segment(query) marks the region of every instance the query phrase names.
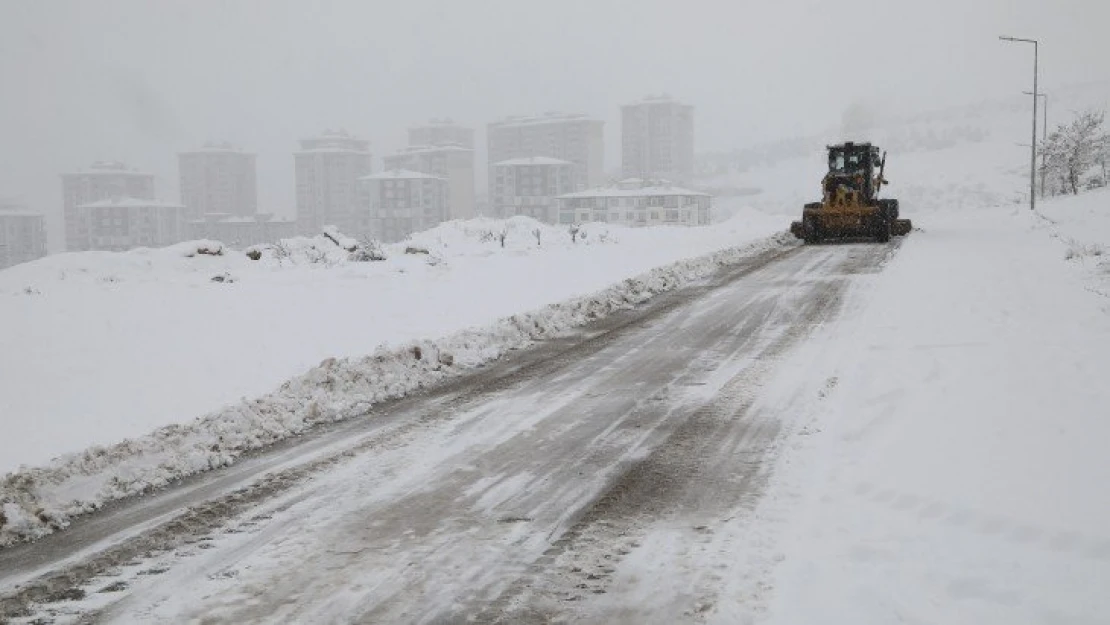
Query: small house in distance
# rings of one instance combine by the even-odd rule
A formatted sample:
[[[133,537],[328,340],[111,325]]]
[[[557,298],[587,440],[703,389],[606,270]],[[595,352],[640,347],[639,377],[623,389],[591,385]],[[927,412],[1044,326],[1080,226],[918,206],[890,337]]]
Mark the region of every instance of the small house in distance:
[[[282,239],[295,237],[297,225],[295,221],[276,217],[269,213],[257,213],[247,216],[224,213],[206,213],[202,219],[190,221],[188,225],[189,239],[208,239],[217,240],[234,248],[242,248],[261,244],[274,243]]]

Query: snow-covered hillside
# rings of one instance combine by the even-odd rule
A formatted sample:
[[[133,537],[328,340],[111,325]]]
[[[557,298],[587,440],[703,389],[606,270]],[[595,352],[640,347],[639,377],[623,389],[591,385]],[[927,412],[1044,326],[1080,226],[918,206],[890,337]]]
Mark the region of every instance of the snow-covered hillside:
[[[799,215],[803,204],[820,199],[820,180],[825,171],[825,144],[848,140],[874,142],[889,152],[886,177],[893,183],[882,191],[886,197],[898,197],[908,217],[952,209],[965,210],[1028,201],[1029,148],[1020,144],[1028,144],[1030,129],[1030,103],[1028,97],[1017,96],[1007,100],[982,103],[903,118],[883,119],[877,116],[866,130],[850,131],[836,129],[802,143],[795,140],[784,142],[783,154],[741,171],[705,177],[698,184],[707,188],[759,190],[754,194],[722,201],[725,215],[730,207],[752,206],[770,214]],[[1089,108],[1105,110],[1110,106],[1110,83],[1093,83],[1054,90],[1049,122],[1050,130],[1071,119],[1072,112]]]

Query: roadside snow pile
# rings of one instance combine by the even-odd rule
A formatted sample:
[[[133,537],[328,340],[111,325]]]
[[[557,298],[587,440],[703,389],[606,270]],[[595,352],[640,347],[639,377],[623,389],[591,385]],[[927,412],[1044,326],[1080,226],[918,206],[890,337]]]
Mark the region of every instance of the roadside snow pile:
[[[232,464],[245,453],[307,431],[315,425],[363,415],[377,402],[400,397],[499,358],[506,353],[641,303],[658,294],[705,277],[722,266],[734,264],[764,252],[794,244],[793,237],[781,233],[767,239],[674,263],[623,281],[594,294],[549,305],[534,312],[511,315],[485,327],[461,331],[436,341],[410,341],[399,346],[381,346],[369,356],[345,359],[329,358],[306,373],[287,381],[277,391],[221,409],[188,423],[165,426],[143,437],[64,456],[41,468],[25,468],[5,476],[0,485],[0,501],[5,509],[0,521],[0,546],[35,539],[68,526],[71,520],[108,502],[155,489],[186,476]]]

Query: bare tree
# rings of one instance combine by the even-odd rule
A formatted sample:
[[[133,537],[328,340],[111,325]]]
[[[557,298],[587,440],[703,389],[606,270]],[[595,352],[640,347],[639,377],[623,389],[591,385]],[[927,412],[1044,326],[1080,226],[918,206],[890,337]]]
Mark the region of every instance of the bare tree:
[[[501,247],[504,248],[507,235],[507,229],[503,229],[498,233],[498,237]]]
[[[348,260],[356,262],[364,262],[383,261],[387,259],[381,242],[373,238],[368,235],[364,235],[361,239],[358,246],[349,254]]]
[[[1104,113],[1100,111],[1088,111],[1077,114],[1071,123],[1059,126],[1048,138],[1044,147],[1048,173],[1059,180],[1063,189],[1074,194],[1079,193],[1083,176],[1100,161],[1100,157],[1104,152],[1106,137],[1103,131]]]
[[[1100,186],[1110,186],[1110,178],[1108,178],[1108,161],[1110,161],[1110,133],[1104,133],[1102,137],[1101,144],[1097,159],[1102,173],[1100,182]]]
[[[292,258],[292,251],[285,240],[278,240],[272,247],[274,258],[277,259],[279,266],[283,265],[284,260]]]
[[[535,228],[532,232],[537,241],[537,246],[542,248],[542,243],[541,238],[542,232],[540,228]]]

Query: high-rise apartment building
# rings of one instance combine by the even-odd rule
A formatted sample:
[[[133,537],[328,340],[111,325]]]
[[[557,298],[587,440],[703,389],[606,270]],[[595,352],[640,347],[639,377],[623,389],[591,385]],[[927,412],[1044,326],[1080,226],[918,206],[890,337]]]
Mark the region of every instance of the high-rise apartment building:
[[[472,149],[457,145],[441,145],[435,146],[415,145],[383,158],[385,170],[403,169],[427,174],[445,179],[448,186],[447,219],[468,219],[475,216],[474,178],[474,153]]]
[[[694,139],[693,106],[680,103],[665,95],[647,97],[636,103],[622,106],[622,169],[624,177],[649,178],[664,178],[681,181],[687,181],[693,170]]]
[[[295,153],[296,203],[298,231],[304,235],[319,234],[325,226],[336,226],[342,233],[352,236],[364,235],[365,220],[359,213],[360,178],[371,173],[371,155],[369,151],[369,141],[354,137],[344,131],[326,131],[317,137],[300,140],[300,150]]]
[[[579,114],[546,113],[542,115],[527,117],[512,117],[488,124],[487,130],[489,173],[489,187],[491,194],[495,186],[493,164],[508,160],[530,157],[547,157],[573,162],[575,183],[582,187],[600,185],[604,178],[604,143],[603,132],[604,122]]]
[[[77,209],[78,206],[116,197],[126,197],[150,200],[154,199],[154,175],[136,171],[119,162],[95,162],[88,169],[78,172],[62,174],[63,196],[63,212],[65,224],[65,242],[67,251],[81,251],[90,249],[89,234],[89,225]]]
[[[574,164],[568,161],[546,157],[528,157],[498,162],[492,166],[494,184],[490,194],[495,216],[505,218],[517,215],[529,216],[541,221],[554,224],[558,218],[558,209],[555,197],[575,191]]]
[[[216,144],[210,143],[198,150],[179,153],[180,196],[189,220],[199,220],[209,213],[221,214],[245,217],[254,215],[257,210],[256,156],[226,143]]]
[[[443,222],[447,217],[448,184],[445,179],[419,172],[400,169],[386,171],[364,177],[362,181],[363,206],[371,235],[384,241],[391,242],[400,240],[413,233],[431,228]]]

